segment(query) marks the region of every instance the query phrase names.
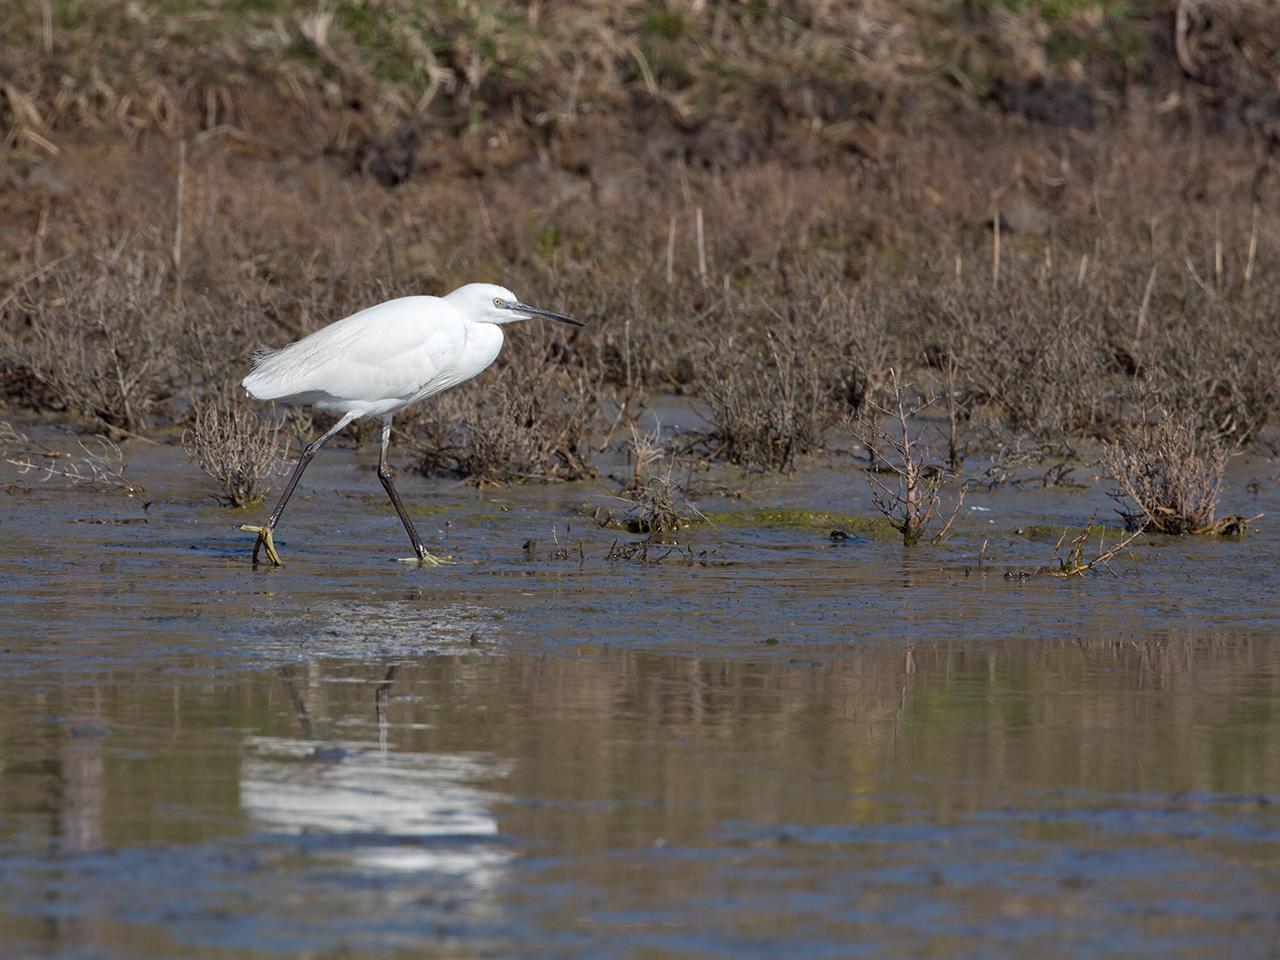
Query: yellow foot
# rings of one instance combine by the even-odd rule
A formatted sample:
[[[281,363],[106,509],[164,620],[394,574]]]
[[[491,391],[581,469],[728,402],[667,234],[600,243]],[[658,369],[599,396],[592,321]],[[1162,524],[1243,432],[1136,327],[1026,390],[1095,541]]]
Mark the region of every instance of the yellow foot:
[[[259,562],[259,552],[265,548],[267,558],[274,566],[281,566],[282,562],[274,546],[271,528],[266,526],[241,525],[240,530],[257,534],[257,540],[255,544],[252,558],[255,565]]]
[[[417,556],[409,558],[397,558],[397,562],[431,566],[454,565],[456,561],[446,558],[437,557],[424,550],[421,556]]]

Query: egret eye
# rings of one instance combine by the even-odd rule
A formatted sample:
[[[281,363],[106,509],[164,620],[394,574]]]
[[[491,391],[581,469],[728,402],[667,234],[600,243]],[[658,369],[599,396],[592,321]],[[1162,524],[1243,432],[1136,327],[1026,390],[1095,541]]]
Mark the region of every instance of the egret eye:
[[[499,298],[494,298],[493,303],[496,307],[503,307],[503,301]]]

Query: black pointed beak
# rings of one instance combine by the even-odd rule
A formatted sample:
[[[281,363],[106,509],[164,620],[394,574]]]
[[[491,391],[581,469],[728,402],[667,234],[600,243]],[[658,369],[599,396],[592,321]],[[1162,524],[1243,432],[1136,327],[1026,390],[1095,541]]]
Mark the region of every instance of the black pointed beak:
[[[516,302],[513,306],[514,310],[534,316],[554,320],[575,327],[585,327],[585,322],[570,317],[553,311]]]

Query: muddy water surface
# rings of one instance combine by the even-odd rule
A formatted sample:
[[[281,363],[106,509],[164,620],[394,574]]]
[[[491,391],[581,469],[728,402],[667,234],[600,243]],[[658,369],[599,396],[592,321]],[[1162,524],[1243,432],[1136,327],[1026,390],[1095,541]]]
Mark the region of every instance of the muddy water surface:
[[[870,528],[839,544],[826,535],[868,513],[862,490],[836,467],[755,487],[752,501],[703,502],[717,524],[693,532],[693,562],[674,554],[655,567],[606,557],[630,536],[583,518],[582,504],[617,508],[605,484],[476,494],[458,485],[403,481],[432,545],[460,563],[426,571],[393,563],[407,544],[362,455],[328,450],[312,469],[277,538],[286,568],[252,571],[240,516],[214,506],[175,450],[145,448],[130,467],[153,504],[18,480],[0,503],[0,955],[41,957],[402,956],[669,957],[1275,957],[1280,946],[1280,662],[1277,539],[1268,524],[1243,543],[1170,541],[1141,548],[1109,578],[1013,581],[1004,574],[1045,563],[1058,534],[1031,524],[1081,523],[1108,508],[1100,492],[1005,490],[974,496],[952,544],[908,553]],[[1238,464],[1228,498],[1237,512],[1280,514],[1273,464]]]

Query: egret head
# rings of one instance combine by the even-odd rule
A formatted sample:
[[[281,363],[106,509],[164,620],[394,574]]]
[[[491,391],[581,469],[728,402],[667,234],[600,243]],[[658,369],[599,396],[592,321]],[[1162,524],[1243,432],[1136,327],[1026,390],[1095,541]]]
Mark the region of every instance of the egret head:
[[[585,326],[583,322],[553,311],[524,304],[508,289],[495,284],[471,283],[458,288],[443,298],[473,321],[485,323],[502,324],[539,317],[555,320],[576,327]]]

